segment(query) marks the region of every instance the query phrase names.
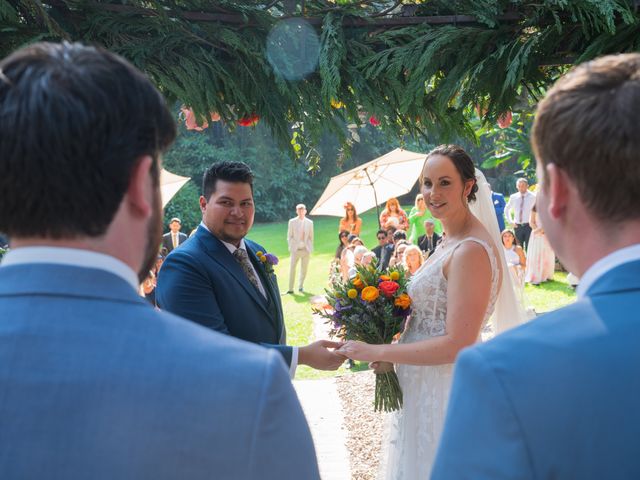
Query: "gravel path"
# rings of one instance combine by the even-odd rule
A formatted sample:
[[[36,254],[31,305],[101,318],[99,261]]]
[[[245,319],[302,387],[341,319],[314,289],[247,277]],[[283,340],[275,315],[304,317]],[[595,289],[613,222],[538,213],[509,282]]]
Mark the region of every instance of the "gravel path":
[[[384,419],[384,414],[374,412],[374,399],[375,375],[370,370],[360,372],[352,372],[335,378],[336,388],[342,405],[344,428],[347,435],[347,446],[352,480],[375,480],[377,476]],[[328,327],[323,318],[314,314],[314,339],[328,339]],[[319,308],[326,304],[325,296],[315,296],[310,299],[312,305]]]
[[[384,418],[384,413],[374,412],[373,407],[375,376],[371,371],[363,371],[336,377],[336,385],[343,409],[345,429],[347,433],[347,448],[349,452],[352,480],[372,480],[376,479],[378,469]]]

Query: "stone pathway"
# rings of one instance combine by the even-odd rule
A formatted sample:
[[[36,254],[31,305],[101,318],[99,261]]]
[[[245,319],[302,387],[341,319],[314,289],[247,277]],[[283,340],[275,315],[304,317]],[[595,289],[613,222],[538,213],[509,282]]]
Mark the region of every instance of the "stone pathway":
[[[342,406],[337,391],[335,378],[315,380],[294,380],[293,384],[310,427],[316,450],[320,472],[322,480],[351,480],[349,454],[346,445],[346,434],[344,427]],[[314,315],[314,334],[315,340],[328,339],[328,328],[321,317]],[[326,302],[323,296],[315,296],[310,299],[312,304],[321,305]]]
[[[335,379],[331,379],[293,381],[294,386],[311,430],[322,480],[351,480],[348,452],[346,445],[346,434],[344,430],[342,406],[337,393]]]

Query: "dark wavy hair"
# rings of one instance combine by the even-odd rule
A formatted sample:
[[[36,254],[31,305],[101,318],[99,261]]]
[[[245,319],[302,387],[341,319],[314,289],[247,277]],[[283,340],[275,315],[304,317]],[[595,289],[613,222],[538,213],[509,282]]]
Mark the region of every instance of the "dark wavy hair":
[[[104,233],[113,219],[128,187],[132,170],[142,156],[149,155],[155,159],[151,169],[152,180],[158,185],[160,168],[158,159],[174,140],[176,132],[173,116],[167,108],[164,99],[148,78],[124,59],[99,47],[64,42],[59,44],[51,43],[37,43],[18,50],[0,62],[0,206],[0,229],[12,237],[29,237],[74,238],[80,236],[99,236]]]
[[[233,183],[248,183],[253,193],[253,174],[250,168],[246,163],[242,162],[223,161],[215,163],[208,169],[204,172],[202,187],[203,196],[208,200],[212,194],[216,191],[216,184],[218,180],[221,180]]]

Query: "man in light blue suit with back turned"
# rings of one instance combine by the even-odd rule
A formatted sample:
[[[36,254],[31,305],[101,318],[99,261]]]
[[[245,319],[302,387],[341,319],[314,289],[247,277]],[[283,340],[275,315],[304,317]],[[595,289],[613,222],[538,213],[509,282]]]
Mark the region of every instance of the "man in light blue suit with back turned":
[[[532,134],[532,142],[537,160],[538,190],[537,211],[549,241],[565,267],[581,276],[576,303],[538,318],[487,343],[467,349],[458,357],[445,428],[432,474],[432,479],[640,479],[640,282],[640,123],[637,118],[640,107],[640,54],[608,56],[576,67],[559,81],[539,105]]]
[[[160,94],[143,75],[123,59],[100,49],[76,44],[39,44],[21,49],[0,63],[0,229],[11,237],[11,249],[0,266],[0,479],[249,479],[320,478],[310,433],[280,354],[206,329],[172,314],[155,311],[136,291],[155,261],[161,237],[162,215],[159,185],[160,157],[175,137],[175,124]]]

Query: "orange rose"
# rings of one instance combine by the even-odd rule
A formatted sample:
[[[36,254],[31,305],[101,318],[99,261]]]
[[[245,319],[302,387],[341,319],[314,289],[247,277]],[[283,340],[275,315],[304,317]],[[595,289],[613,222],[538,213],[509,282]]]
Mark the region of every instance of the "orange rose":
[[[394,305],[400,308],[405,309],[409,308],[411,304],[411,300],[408,294],[404,293],[395,298]]]
[[[398,283],[391,281],[384,281],[380,283],[378,287],[383,294],[388,298],[393,296],[398,289],[400,287]]]
[[[365,286],[363,282],[358,275],[352,281],[354,287],[358,288],[356,289],[361,289]]]
[[[376,300],[379,296],[379,293],[378,289],[372,286],[367,286],[362,290],[361,297],[364,300],[368,302],[372,302]]]
[[[387,275],[380,275],[379,278],[380,280],[385,281],[390,281],[391,279],[391,277]]]

